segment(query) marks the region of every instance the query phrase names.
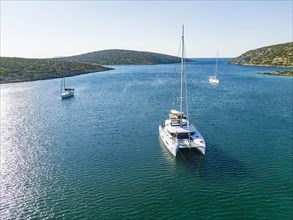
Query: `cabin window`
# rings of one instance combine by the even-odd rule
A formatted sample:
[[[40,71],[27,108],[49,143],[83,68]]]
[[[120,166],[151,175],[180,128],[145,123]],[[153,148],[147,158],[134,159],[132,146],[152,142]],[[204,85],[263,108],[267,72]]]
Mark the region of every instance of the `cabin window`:
[[[195,132],[189,132],[191,133],[185,132],[187,133],[178,133],[177,136],[178,139],[188,139],[189,137],[195,134]],[[190,133],[190,136],[189,135]]]
[[[180,126],[180,120],[171,120],[171,126]]]
[[[171,126],[180,126],[180,120],[181,119],[175,119],[171,120]],[[182,126],[187,126],[187,122],[186,121],[182,121],[181,124],[182,122]]]
[[[171,132],[168,133],[173,137],[176,137],[176,134]]]

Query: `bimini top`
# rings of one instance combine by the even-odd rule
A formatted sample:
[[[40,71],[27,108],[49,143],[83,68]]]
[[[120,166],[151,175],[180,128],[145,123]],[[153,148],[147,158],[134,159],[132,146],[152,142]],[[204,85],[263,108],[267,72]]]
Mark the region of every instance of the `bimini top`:
[[[191,132],[195,132],[196,130],[193,125],[189,124],[189,127],[188,124],[188,120],[184,119],[182,121],[182,128],[180,125],[180,119],[167,119],[165,123],[167,128],[170,133],[182,133]]]
[[[187,119],[187,116],[183,113],[185,112],[180,112],[176,110],[172,109],[170,112],[169,117],[171,119],[178,119],[182,118],[183,119]]]

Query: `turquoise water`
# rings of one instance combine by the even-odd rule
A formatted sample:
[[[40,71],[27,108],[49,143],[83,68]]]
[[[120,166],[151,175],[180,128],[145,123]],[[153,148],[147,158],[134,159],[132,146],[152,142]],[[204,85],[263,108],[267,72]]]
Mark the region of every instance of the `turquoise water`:
[[[75,97],[67,100],[60,100],[60,79],[1,85],[1,177],[0,212],[1,219],[170,219],[291,219],[293,214],[292,187],[292,96],[293,78],[262,75],[255,73],[278,69],[270,67],[245,67],[226,64],[227,59],[219,59],[219,86],[215,87],[208,84],[208,78],[215,67],[215,59],[198,59],[198,62],[188,64],[189,115],[207,142],[206,156],[202,157],[195,151],[181,151],[175,159],[160,142],[158,134],[159,123],[166,118],[171,108],[178,108],[179,76],[174,73],[179,65],[127,66],[115,66],[116,70],[67,78],[68,85],[76,88]]]

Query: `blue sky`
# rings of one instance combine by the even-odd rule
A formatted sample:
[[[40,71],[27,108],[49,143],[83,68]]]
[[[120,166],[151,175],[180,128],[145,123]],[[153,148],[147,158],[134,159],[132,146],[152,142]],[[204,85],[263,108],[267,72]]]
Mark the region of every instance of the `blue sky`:
[[[17,57],[40,58],[75,55],[105,49],[127,49],[163,53],[173,55],[177,55],[180,42],[181,26],[185,24],[185,34],[187,57],[215,57],[218,49],[220,57],[235,57],[249,50],[265,46],[293,41],[292,30],[292,16],[293,4],[292,0],[274,1],[162,1],[13,1],[1,0],[1,56]]]

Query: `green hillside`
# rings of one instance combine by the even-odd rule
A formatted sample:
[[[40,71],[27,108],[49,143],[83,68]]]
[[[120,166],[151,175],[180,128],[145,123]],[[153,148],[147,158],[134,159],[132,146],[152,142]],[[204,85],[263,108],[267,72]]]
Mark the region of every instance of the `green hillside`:
[[[75,62],[62,61],[58,61],[49,59],[32,59],[20,58],[0,57],[0,83],[4,83],[17,82],[39,80],[48,79],[62,77],[62,71],[68,76],[78,75],[87,73],[103,71],[112,69],[100,65]]]
[[[178,57],[156,53],[127,50],[118,50],[115,49],[111,50],[106,50],[88,53],[69,57],[54,58],[48,59],[32,59],[20,58],[0,57],[0,83],[4,83],[28,81],[48,79],[61,77],[63,70],[67,76],[71,76],[83,74],[108,70],[113,69],[100,65],[110,65],[133,64],[159,64],[176,63],[180,62],[180,58]]]
[[[232,59],[227,63],[232,64],[247,65],[262,66],[276,66],[289,67],[293,67],[293,42],[289,42],[291,43],[287,43],[275,45],[259,48],[260,49],[251,50],[243,54],[242,55]]]
[[[157,53],[137,51],[129,50],[112,49],[110,50],[105,50],[88,53],[74,56],[60,58],[56,58],[57,60],[74,61],[90,63],[94,63],[102,65],[111,65],[134,64],[161,64],[176,63],[180,62],[180,58],[178,57],[161,54]]]

